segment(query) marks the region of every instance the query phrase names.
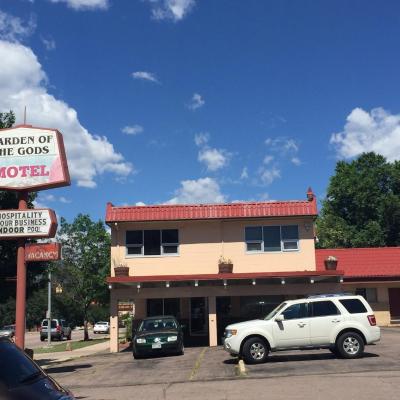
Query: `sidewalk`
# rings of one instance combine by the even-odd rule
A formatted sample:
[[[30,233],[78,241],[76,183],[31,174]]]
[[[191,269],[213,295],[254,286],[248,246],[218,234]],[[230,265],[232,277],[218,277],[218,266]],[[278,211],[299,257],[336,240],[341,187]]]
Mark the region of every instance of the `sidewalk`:
[[[107,342],[100,343],[71,351],[67,351],[50,353],[34,354],[34,359],[40,366],[44,367],[49,364],[61,362],[95,354],[109,351],[109,341],[105,341]]]

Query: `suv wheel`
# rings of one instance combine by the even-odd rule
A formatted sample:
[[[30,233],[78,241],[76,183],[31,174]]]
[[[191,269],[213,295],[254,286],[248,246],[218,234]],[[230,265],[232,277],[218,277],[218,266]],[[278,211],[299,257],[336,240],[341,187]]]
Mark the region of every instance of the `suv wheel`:
[[[353,358],[358,358],[363,355],[364,349],[364,342],[362,337],[358,333],[354,332],[346,332],[339,337],[336,345],[338,353],[344,358],[350,359]]]
[[[269,348],[265,340],[258,337],[254,337],[249,339],[244,343],[243,350],[242,354],[244,359],[247,364],[257,364],[265,362],[269,352]]]

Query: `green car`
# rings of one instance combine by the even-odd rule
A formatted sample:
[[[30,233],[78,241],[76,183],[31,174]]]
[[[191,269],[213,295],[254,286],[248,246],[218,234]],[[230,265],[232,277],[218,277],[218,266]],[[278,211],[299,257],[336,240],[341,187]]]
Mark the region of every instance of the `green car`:
[[[184,355],[183,335],[182,328],[174,316],[157,316],[143,319],[138,328],[134,333],[132,346],[133,350],[133,355],[136,359],[146,356],[166,354]]]

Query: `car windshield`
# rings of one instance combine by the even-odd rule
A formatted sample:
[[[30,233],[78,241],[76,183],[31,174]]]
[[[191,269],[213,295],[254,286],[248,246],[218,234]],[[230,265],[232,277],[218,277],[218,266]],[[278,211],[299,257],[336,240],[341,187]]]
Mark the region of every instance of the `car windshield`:
[[[107,322],[97,322],[96,325],[106,325],[109,323]]]
[[[4,385],[8,388],[13,388],[25,383],[32,378],[42,375],[41,370],[21,351],[13,344],[8,341],[0,341],[0,384]]]
[[[268,314],[264,319],[267,320],[272,319],[278,312],[284,308],[287,304],[288,303],[284,302],[279,305]]]
[[[139,331],[152,331],[166,329],[177,329],[177,324],[175,320],[171,318],[167,318],[165,319],[155,319],[143,320],[139,328]]]
[[[15,329],[12,327],[14,326],[8,325],[3,327],[2,326],[1,330],[8,331]]]

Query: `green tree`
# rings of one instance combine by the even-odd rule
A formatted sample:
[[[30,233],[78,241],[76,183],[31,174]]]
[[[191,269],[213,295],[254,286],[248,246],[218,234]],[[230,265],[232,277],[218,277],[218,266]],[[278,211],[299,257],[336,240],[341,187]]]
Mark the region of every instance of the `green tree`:
[[[0,112],[0,129],[11,128],[15,122],[15,115],[13,111],[8,111],[10,112]]]
[[[79,214],[71,224],[67,222],[64,218],[61,218],[61,225],[58,238],[62,244],[63,250],[63,261],[55,272],[55,278],[61,285],[63,289],[62,296],[65,302],[73,306],[84,323],[84,341],[89,339],[87,324],[91,305],[103,305],[108,304],[109,293],[106,283],[106,278],[109,274],[110,262],[110,236],[105,227],[103,221],[93,222],[88,215]]]
[[[318,246],[323,248],[336,247],[357,247],[396,246],[400,245],[400,162],[389,163],[383,156],[373,153],[365,153],[356,159],[350,162],[339,161],[336,166],[335,174],[331,177],[326,196],[322,203],[322,209],[317,222],[317,233],[319,241]]]

